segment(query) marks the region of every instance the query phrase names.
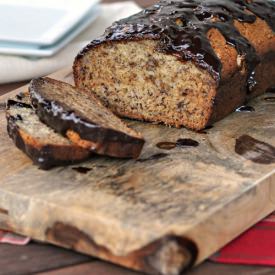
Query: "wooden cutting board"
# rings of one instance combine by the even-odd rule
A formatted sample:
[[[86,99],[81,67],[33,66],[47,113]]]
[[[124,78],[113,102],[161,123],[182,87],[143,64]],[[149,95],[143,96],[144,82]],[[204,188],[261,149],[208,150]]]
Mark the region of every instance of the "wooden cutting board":
[[[121,160],[102,157],[94,157],[87,162],[72,166],[55,168],[49,171],[43,171],[32,165],[31,161],[20,151],[16,148],[7,136],[3,102],[11,95],[26,88],[26,86],[0,98],[1,105],[0,160],[0,227],[30,236],[35,239],[48,242],[98,257],[133,269],[140,270],[153,274],[177,275],[183,270],[201,262],[245,230],[275,209],[275,99],[264,100],[273,94],[263,95],[249,104],[255,108],[255,113],[236,112],[203,133],[197,133],[183,129],[178,129],[146,123],[127,121],[130,126],[142,132],[146,139],[146,145],[139,160]],[[191,138],[200,144],[196,147],[179,146],[170,150],[161,149],[155,146],[160,142],[174,142],[181,138]],[[70,69],[66,69],[51,76],[72,83],[72,75]],[[237,150],[241,155],[235,152],[237,143]]]

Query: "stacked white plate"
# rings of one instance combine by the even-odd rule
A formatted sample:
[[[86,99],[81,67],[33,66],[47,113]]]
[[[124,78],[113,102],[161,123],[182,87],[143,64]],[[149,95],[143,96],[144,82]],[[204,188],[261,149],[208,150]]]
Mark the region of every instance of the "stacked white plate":
[[[44,56],[50,56],[54,54],[62,48],[94,21],[99,13],[99,0],[0,0],[0,54],[9,54],[39,57]]]

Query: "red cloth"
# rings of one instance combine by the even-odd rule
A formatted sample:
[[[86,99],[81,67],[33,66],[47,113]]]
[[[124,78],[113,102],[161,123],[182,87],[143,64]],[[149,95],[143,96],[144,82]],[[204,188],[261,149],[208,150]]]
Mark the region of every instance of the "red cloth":
[[[226,246],[217,253],[213,255],[210,259],[216,262],[224,263],[247,264],[251,264],[266,265],[275,266],[275,212],[274,212],[263,220],[258,223]]]
[[[29,243],[30,242],[30,238],[29,237],[25,237],[20,235],[5,231],[1,230],[0,231],[0,243],[5,243],[17,245],[25,245]]]
[[[268,265],[275,266],[275,211],[273,213],[241,235],[218,252],[209,259],[216,262],[224,263],[239,264],[249,264]],[[0,231],[0,243],[6,243],[18,245],[24,245],[29,244],[30,238],[11,233],[12,232]]]

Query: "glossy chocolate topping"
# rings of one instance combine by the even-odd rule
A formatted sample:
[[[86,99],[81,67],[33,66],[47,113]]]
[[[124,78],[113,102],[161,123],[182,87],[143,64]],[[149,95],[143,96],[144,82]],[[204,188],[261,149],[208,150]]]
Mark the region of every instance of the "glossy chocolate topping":
[[[265,97],[264,100],[267,101],[271,102],[275,102],[275,97]]]
[[[32,106],[26,103],[20,101],[16,101],[11,99],[9,99],[6,104],[6,108],[9,109],[10,107],[15,105],[16,106],[20,108],[30,108],[31,110]]]
[[[40,147],[35,146],[32,142],[26,142],[23,137],[20,128],[17,123],[19,121],[23,121],[23,117],[20,114],[12,115],[8,113],[6,114],[7,122],[7,130],[10,137],[14,142],[16,146],[32,159],[33,163],[41,169],[47,170],[55,166],[72,164],[81,162],[89,157],[90,153],[88,152],[84,154],[84,149],[78,149],[83,151],[83,158],[77,159],[64,159],[61,155],[61,159],[56,149],[58,147],[63,145],[56,145],[52,144],[44,145]],[[9,99],[6,104],[6,108],[8,111],[12,105],[19,109],[18,112],[20,112],[20,108],[32,108],[32,106],[20,100],[25,96],[20,95],[15,97],[20,101]]]
[[[234,25],[234,19],[242,22],[251,23],[255,22],[257,16],[266,21],[275,33],[275,2],[268,0],[203,0],[185,0],[167,1],[163,0],[158,3],[128,18],[115,22],[112,26],[108,28],[103,36],[98,39],[91,42],[78,56],[79,58],[92,47],[107,41],[139,39],[145,38],[160,39],[159,50],[166,52],[171,53],[184,60],[192,60],[199,66],[209,71],[218,83],[221,77],[222,64],[212,48],[207,35],[208,31],[213,28],[218,29],[226,39],[227,43],[235,47],[238,52],[245,60],[248,73],[247,83],[248,91],[252,91],[256,83],[254,69],[260,61],[253,47],[246,38],[241,35]]]
[[[163,141],[165,142],[160,142],[155,145],[160,149],[169,150],[176,148],[176,143],[174,142],[169,142]]]
[[[72,168],[73,170],[78,172],[79,173],[83,174],[87,174],[88,172],[92,170],[92,168],[84,167],[80,166],[78,167],[74,167]]]
[[[254,112],[255,111],[254,107],[245,105],[241,106],[234,111],[238,112]]]
[[[177,147],[195,147],[199,146],[199,143],[196,141],[192,139],[186,138],[183,138],[179,139],[175,142],[165,142],[167,141],[157,143],[156,146],[161,149],[168,150],[169,150],[173,149]]]
[[[198,142],[195,140],[188,138],[181,138],[183,139],[178,139],[176,143],[177,145],[177,147],[195,147],[199,146],[199,142]]]

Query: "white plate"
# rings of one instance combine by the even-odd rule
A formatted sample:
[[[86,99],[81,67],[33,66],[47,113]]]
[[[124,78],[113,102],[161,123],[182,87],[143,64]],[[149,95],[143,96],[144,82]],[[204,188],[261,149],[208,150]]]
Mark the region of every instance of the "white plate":
[[[83,30],[91,24],[96,18],[99,14],[100,10],[100,6],[96,5],[75,27],[71,29],[67,36],[66,36],[61,40],[54,44],[50,46],[45,46],[33,45],[18,43],[6,43],[0,42],[0,54],[6,54],[19,55],[37,57],[44,57],[53,55],[65,46]]]
[[[48,46],[55,43],[70,29],[90,11],[93,6],[99,2],[99,0],[0,0],[0,42],[21,42],[33,44],[48,45]]]

